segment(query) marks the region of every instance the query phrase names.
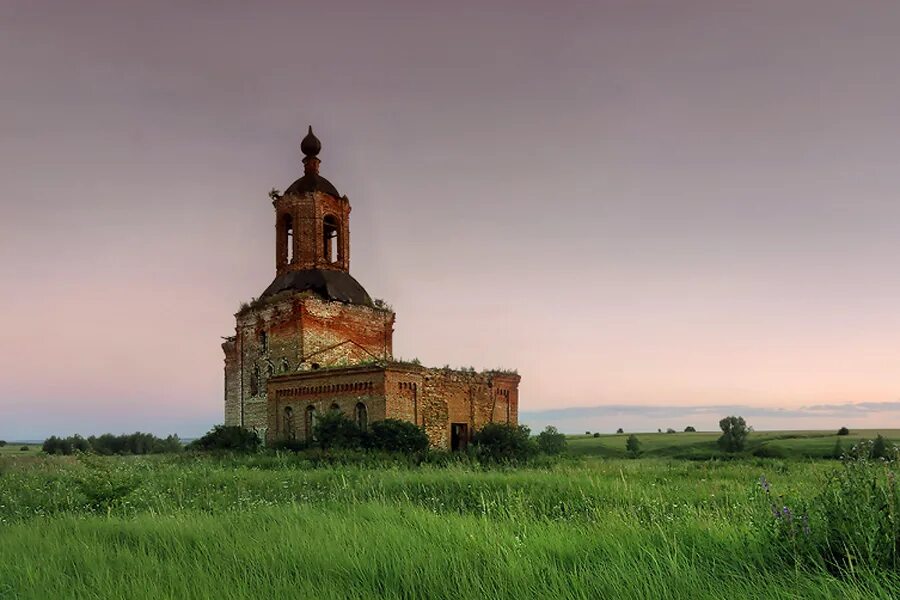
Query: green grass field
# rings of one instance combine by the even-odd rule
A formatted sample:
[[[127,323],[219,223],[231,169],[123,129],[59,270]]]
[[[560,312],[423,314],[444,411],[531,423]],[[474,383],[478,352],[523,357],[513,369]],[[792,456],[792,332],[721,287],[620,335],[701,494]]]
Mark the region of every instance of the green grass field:
[[[840,579],[825,571],[775,559],[766,534],[771,515],[760,496],[758,477],[766,476],[779,496],[810,499],[837,461],[746,459],[731,461],[688,461],[666,458],[573,460],[545,468],[485,469],[463,465],[435,468],[338,466],[314,468],[296,456],[268,454],[227,458],[184,456],[122,457],[45,457],[34,451],[25,456],[0,455],[0,599],[89,598],[464,598],[890,598],[900,586],[898,573],[860,570]],[[645,434],[648,454],[711,443],[713,434]],[[622,435],[571,439],[573,452],[587,456],[619,451]],[[758,442],[804,444],[819,440],[813,435],[758,434]]]
[[[6,446],[0,446],[0,456],[5,456],[26,455],[39,453],[41,449],[41,445],[37,444],[8,443]],[[23,451],[21,447],[26,446],[28,449]]]
[[[815,431],[786,431],[752,432],[748,439],[747,453],[752,454],[755,450],[776,448],[787,458],[831,458],[836,443],[839,439],[845,451],[858,442],[872,439],[880,434],[896,444],[900,444],[900,429],[885,429],[881,430],[851,430],[849,435],[839,436],[835,432]],[[692,433],[678,432],[674,433],[635,433],[642,445],[643,455],[650,457],[661,457],[703,459],[722,457],[716,446],[716,441],[722,432],[700,432]],[[625,443],[630,433],[618,434],[601,434],[598,438],[591,435],[569,436],[569,446],[571,453],[578,456],[617,458],[626,457]]]

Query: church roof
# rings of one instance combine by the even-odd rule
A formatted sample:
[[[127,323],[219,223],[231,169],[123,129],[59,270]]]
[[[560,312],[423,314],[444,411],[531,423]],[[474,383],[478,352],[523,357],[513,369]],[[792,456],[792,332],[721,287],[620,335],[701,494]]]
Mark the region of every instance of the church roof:
[[[306,270],[290,271],[276,277],[260,297],[261,300],[286,291],[312,291],[324,299],[373,307],[373,302],[364,288],[347,272],[336,270],[314,269]]]
[[[310,173],[306,174],[295,182],[286,190],[285,195],[301,195],[308,192],[313,192],[317,191],[328,194],[336,198],[341,197],[334,185],[329,181],[316,173]]]
[[[301,150],[305,156],[303,161],[305,174],[297,180],[286,190],[285,194],[301,195],[307,193],[316,191],[328,194],[336,198],[342,197],[332,183],[318,174],[319,163],[318,154],[321,150],[321,142],[314,134],[310,126],[307,134],[301,142]]]

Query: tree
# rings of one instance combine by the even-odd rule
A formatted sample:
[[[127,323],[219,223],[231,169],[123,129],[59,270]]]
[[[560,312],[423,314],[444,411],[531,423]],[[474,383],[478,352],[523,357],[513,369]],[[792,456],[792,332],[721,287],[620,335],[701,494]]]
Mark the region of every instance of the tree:
[[[688,432],[692,433],[697,431],[696,430],[695,427],[691,426],[687,426],[686,428],[685,426],[684,432]]]
[[[363,433],[359,428],[356,423],[339,411],[333,410],[319,416],[314,427],[314,438],[321,448],[326,449],[332,448],[347,449],[359,448],[363,442]]]
[[[623,428],[618,428],[616,431],[617,434],[623,434],[624,432]]]
[[[841,459],[844,454],[844,451],[841,439],[837,439],[831,454],[831,457],[835,459]]]
[[[594,438],[598,438],[600,437],[600,433],[596,432],[593,435]]]
[[[60,438],[56,436],[52,436],[45,440],[42,446],[43,451],[48,454],[53,454],[70,455],[74,451],[70,439],[64,438]]]
[[[673,428],[667,428],[666,433],[668,434],[672,434],[676,433],[676,430]]]
[[[844,436],[849,435],[850,431],[847,427],[843,426],[838,430],[837,435],[840,436]]]
[[[7,445],[7,442],[4,440],[0,440],[0,447],[3,447]]]
[[[236,426],[216,425],[213,429],[202,437],[190,443],[188,447],[192,449],[201,450],[255,451],[260,445],[261,441],[255,432]]]
[[[626,451],[629,457],[636,458],[641,452],[641,443],[635,434],[630,434],[626,441]]]
[[[90,452],[91,448],[89,441],[77,434],[76,434],[70,438],[73,452],[78,452],[85,453]]]
[[[429,446],[429,439],[424,429],[408,421],[396,419],[385,419],[371,423],[367,443],[373,449],[392,452],[419,453],[424,452]]]
[[[556,427],[552,426],[547,426],[537,437],[537,442],[539,450],[544,453],[550,455],[558,455],[565,452],[567,445],[566,436],[558,431]]]
[[[526,460],[537,453],[537,445],[530,435],[530,429],[522,424],[517,426],[503,423],[488,423],[473,436],[473,445],[480,456],[491,461],[500,462],[508,461],[512,462]]]
[[[591,432],[590,431],[586,431],[585,434],[585,435],[589,435],[587,436],[591,435]]]
[[[888,458],[887,440],[880,433],[873,442],[870,453],[870,457],[874,459],[881,459]]]
[[[718,440],[718,444],[721,449],[727,452],[737,452],[741,451],[745,448],[748,435],[752,429],[748,427],[743,417],[735,416],[730,416],[720,420],[719,425],[723,433]]]

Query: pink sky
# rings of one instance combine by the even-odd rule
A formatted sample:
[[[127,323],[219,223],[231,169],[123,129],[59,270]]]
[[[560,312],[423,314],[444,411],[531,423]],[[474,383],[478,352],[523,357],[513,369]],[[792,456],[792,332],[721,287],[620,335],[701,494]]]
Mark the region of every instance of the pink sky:
[[[785,1],[518,2],[425,7],[420,3],[197,3],[155,2],[137,8],[118,2],[13,1],[0,5],[0,263],[2,334],[0,344],[0,439],[30,439],[52,434],[146,431],[194,436],[222,420],[222,336],[231,334],[238,302],[259,294],[274,276],[270,187],[284,189],[301,173],[299,142],[310,122],[323,142],[322,173],[352,199],[351,271],[373,296],[387,299],[397,311],[395,355],[438,366],[517,367],[522,376],[521,407],[530,423],[570,420],[549,411],[567,407],[636,407],[628,428],[651,430],[685,424],[712,429],[720,415],[696,407],[730,407],[755,415],[758,428],[900,425],[900,172],[895,165],[900,154],[900,6],[893,2]],[[573,420],[570,429],[614,430],[622,419],[601,411]]]

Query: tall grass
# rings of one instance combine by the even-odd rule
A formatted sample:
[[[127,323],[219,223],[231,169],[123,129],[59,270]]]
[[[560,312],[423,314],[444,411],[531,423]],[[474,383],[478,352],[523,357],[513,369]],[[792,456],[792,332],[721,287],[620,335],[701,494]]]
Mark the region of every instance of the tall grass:
[[[765,460],[724,463],[700,463],[654,460],[597,461],[535,469],[483,469],[469,465],[430,467],[323,466],[316,468],[292,455],[267,455],[236,458],[151,458],[35,459],[4,465],[0,479],[0,598],[29,598],[455,598],[889,598],[900,583],[896,571],[859,569],[850,577],[834,577],[827,569],[785,560],[772,541],[769,516],[760,507],[757,479],[762,475],[790,497],[812,499],[833,465]]]

